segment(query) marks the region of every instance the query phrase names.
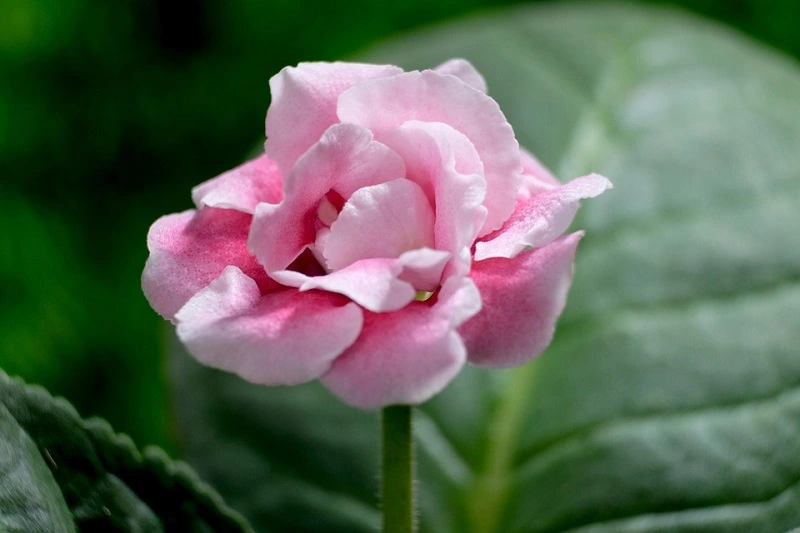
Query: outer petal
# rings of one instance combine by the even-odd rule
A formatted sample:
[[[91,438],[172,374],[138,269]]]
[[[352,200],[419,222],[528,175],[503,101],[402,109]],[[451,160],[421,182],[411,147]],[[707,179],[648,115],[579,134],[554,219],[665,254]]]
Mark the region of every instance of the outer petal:
[[[470,362],[481,366],[504,367],[519,365],[540,354],[550,343],[554,334],[556,321],[563,309],[572,277],[575,252],[583,233],[577,232],[562,237],[542,248],[521,254],[512,259],[498,258],[475,263],[471,275],[479,290],[484,302],[483,310],[459,328],[468,349]]]
[[[470,62],[460,58],[456,58],[447,61],[441,64],[434,69],[437,73],[453,75],[474,88],[484,93],[488,92],[486,81],[483,77],[474,67]]]
[[[434,212],[425,195],[417,184],[404,178],[359,189],[347,200],[337,219],[330,227],[330,233],[326,236],[322,252],[328,269],[333,271],[341,269],[361,259],[380,258],[396,258],[406,251],[434,246]]]
[[[462,133],[473,143],[484,166],[487,190],[484,204],[489,212],[480,234],[484,235],[499,227],[512,212],[521,180],[521,164],[519,148],[512,129],[496,102],[481,92],[450,75],[443,75],[433,71],[407,73],[389,78],[367,81],[353,87],[342,93],[338,103],[338,115],[341,121],[358,124],[368,128],[381,140],[383,134],[410,120],[446,123]]]
[[[475,261],[479,261],[495,257],[511,258],[529,247],[538,248],[550,242],[565,231],[573,220],[581,199],[595,197],[612,187],[611,182],[601,175],[594,174],[573,180],[565,185],[536,195],[529,199],[521,199],[515,211],[501,229],[488,236],[485,241],[476,243]]]
[[[283,196],[282,190],[283,181],[275,163],[266,156],[262,155],[235,168],[217,177],[207,181],[195,187],[192,191],[192,198],[198,208],[206,206],[211,207],[234,209],[253,215],[256,205],[260,202],[275,204],[279,203]]]
[[[383,141],[405,159],[408,179],[420,184],[434,202],[436,210],[435,233],[435,248],[449,252],[453,259],[453,265],[445,275],[456,273],[462,275],[469,271],[470,249],[485,219],[487,209],[482,205],[486,191],[486,182],[483,178],[483,165],[474,147],[467,137],[447,124],[410,121],[384,135]]]
[[[349,404],[366,409],[372,409],[394,404],[414,404],[423,402],[443,389],[464,365],[466,353],[464,345],[455,328],[480,310],[480,295],[470,279],[453,277],[445,283],[435,304],[415,302],[400,311],[388,314],[366,314],[363,331],[356,343],[335,361],[331,369],[322,379],[326,387]]]
[[[236,265],[250,277],[256,280],[265,292],[278,284],[268,278],[263,269],[246,248],[248,231],[252,217],[239,211],[224,209],[205,208],[199,211],[192,210],[159,218],[151,227],[148,234],[148,246],[150,253],[142,275],[142,285],[144,293],[153,308],[164,317],[171,320],[176,312],[195,294],[217,278],[227,265]]]
[[[236,373],[248,381],[271,386],[299,384],[317,378],[329,369],[334,359],[358,337],[363,321],[360,309],[353,303],[343,305],[343,298],[323,293],[299,293],[294,290],[278,291],[263,297],[255,282],[235,267],[227,267],[219,278],[192,298],[176,315],[178,336],[193,356],[206,365]]]
[[[267,154],[276,161],[282,174],[286,176],[300,156],[315,143],[328,128],[339,121],[336,114],[337,99],[343,91],[362,81],[400,74],[403,70],[394,66],[336,62],[332,63],[301,63],[296,67],[286,67],[269,80],[272,102],[267,112],[266,123],[267,140],[265,147]]]
[[[318,210],[321,201],[328,192],[333,190],[345,198],[361,187],[392,181],[404,175],[405,171],[402,159],[387,147],[373,140],[371,133],[363,128],[349,124],[338,124],[328,129],[317,144],[312,147],[298,162],[285,184],[283,203],[276,205],[262,203],[257,206],[249,239],[249,247],[269,273],[284,269],[301,254],[307,245],[314,243],[320,222]]]

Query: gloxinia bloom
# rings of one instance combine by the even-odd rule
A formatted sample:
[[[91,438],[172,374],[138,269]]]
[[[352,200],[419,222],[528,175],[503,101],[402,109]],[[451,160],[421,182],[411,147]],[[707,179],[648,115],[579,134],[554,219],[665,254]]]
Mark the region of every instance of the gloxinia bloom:
[[[540,353],[550,342],[572,278],[574,256],[582,231],[564,235],[582,198],[595,197],[611,186],[607,178],[592,174],[561,185],[529,153],[521,151],[511,127],[495,101],[486,94],[485,79],[467,62],[456,58],[432,70],[405,72],[396,66],[347,63],[306,63],[284,69],[271,79],[272,103],[267,113],[265,154],[195,188],[191,193],[197,209],[162,217],[153,224],[148,235],[149,257],[143,275],[143,290],[154,309],[176,325],[177,335],[194,357],[206,365],[234,372],[249,381],[266,385],[291,385],[318,379],[345,402],[362,408],[421,403],[444,388],[466,363],[495,367],[520,365]]]

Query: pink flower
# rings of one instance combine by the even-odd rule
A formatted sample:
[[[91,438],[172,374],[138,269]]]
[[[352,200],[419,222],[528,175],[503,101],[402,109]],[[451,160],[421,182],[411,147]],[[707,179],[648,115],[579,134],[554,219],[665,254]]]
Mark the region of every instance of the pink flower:
[[[539,354],[550,342],[571,281],[575,250],[583,232],[564,235],[582,198],[595,197],[611,186],[606,178],[593,174],[561,185],[528,153],[520,150],[511,127],[495,101],[486,95],[485,81],[466,60],[452,60],[433,70],[404,72],[399,67],[348,63],[308,63],[284,69],[270,81],[273,100],[267,114],[265,154],[195,188],[192,195],[197,209],[162,217],[153,224],[147,237],[150,255],[143,274],[143,290],[154,309],[175,324],[179,338],[198,361],[264,385],[291,385],[318,379],[345,402],[365,409],[422,402],[441,390],[467,362],[494,367],[516,366]]]

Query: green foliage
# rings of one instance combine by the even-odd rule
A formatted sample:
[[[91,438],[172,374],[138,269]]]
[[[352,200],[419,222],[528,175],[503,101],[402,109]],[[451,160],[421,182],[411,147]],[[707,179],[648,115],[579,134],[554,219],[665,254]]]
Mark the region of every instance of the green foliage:
[[[105,421],[96,419],[84,421],[66,401],[53,398],[41,388],[27,385],[0,372],[0,530],[12,532],[47,531],[51,532],[92,531],[146,532],[167,531],[218,532],[223,531],[251,531],[239,515],[225,506],[221,499],[184,464],[171,461],[159,448],[148,448],[141,454],[128,438],[114,433]]]
[[[43,381],[53,382],[74,363],[82,344],[80,333],[89,329],[79,303],[72,298],[75,293],[86,292],[85,280],[78,261],[73,252],[75,236],[64,224],[50,213],[36,208],[17,194],[4,195],[4,207],[0,212],[0,226],[11,230],[0,233],[0,301],[7,305],[0,306],[0,345],[8,349],[0,358],[0,367],[10,373],[24,375],[38,375]],[[65,271],[69,275],[51,275],[54,269]],[[52,360],[51,353],[61,353],[60,359]]]
[[[578,532],[782,532],[800,525],[800,328],[800,248],[796,245],[800,218],[800,116],[798,112],[800,73],[796,65],[724,29],[672,11],[586,5],[516,9],[424,31],[373,50],[365,58],[414,68],[428,66],[451,56],[466,56],[487,76],[491,93],[507,113],[520,141],[565,179],[594,170],[610,176],[616,189],[585,205],[576,226],[586,228],[569,303],[553,345],[541,359],[514,371],[467,370],[443,393],[419,409],[417,420],[422,531],[527,532]],[[177,353],[172,366],[181,432],[193,465],[262,531],[371,531],[377,523],[377,426],[375,414],[347,409],[316,384],[290,389],[265,389],[201,366]]]

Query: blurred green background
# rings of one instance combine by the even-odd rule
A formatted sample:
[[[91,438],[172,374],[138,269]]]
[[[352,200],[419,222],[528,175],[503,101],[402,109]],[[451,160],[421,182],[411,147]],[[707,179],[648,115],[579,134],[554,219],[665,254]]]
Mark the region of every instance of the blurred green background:
[[[162,348],[164,328],[141,294],[139,278],[146,256],[145,238],[149,224],[160,215],[190,208],[189,188],[239,163],[263,136],[263,120],[269,101],[268,79],[282,67],[299,61],[342,59],[390,35],[500,5],[521,2],[477,0],[408,0],[393,3],[358,0],[320,2],[311,9],[305,4],[287,0],[196,0],[174,1],[136,0],[0,0],[0,297],[0,367],[70,399],[83,415],[100,415],[141,444],[155,443],[177,453],[172,436]],[[797,6],[793,0],[687,0],[671,3],[731,25],[768,44],[800,58],[800,39],[796,34]]]

